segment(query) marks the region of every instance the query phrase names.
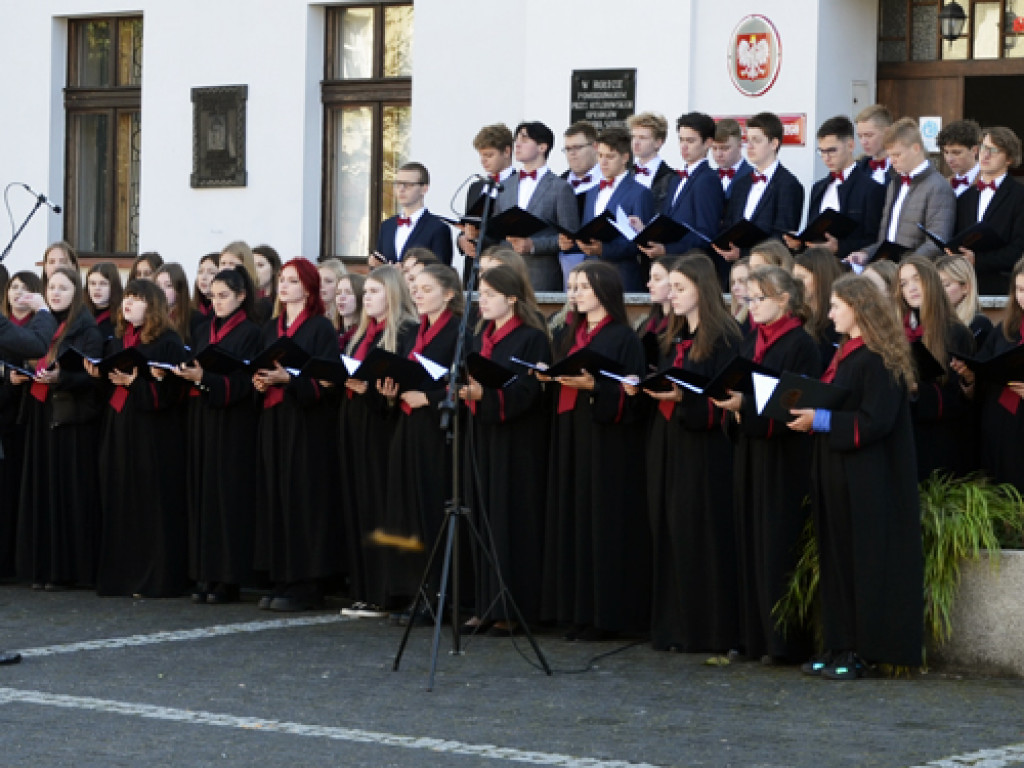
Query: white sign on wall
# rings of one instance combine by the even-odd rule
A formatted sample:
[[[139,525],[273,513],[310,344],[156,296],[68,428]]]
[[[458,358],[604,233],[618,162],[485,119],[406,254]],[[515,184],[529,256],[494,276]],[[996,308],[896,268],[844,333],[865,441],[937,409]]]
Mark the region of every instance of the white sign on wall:
[[[942,127],[942,118],[938,116],[924,116],[919,118],[919,127],[923,138],[925,150],[930,153],[934,153],[940,151],[936,142],[938,134]]]

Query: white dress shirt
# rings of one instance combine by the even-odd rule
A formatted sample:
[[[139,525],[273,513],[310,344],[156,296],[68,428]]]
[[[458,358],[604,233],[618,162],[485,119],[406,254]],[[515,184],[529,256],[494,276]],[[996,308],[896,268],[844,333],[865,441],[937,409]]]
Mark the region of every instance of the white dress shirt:
[[[536,180],[529,178],[523,178],[520,171],[520,176],[518,188],[518,206],[523,209],[527,209],[530,200],[538,184],[543,176],[550,171],[545,164],[536,170]]]
[[[840,211],[840,206],[839,189],[841,182],[837,179],[833,179],[826,189],[821,202],[819,213],[823,212],[827,209],[831,209],[836,211]],[[843,170],[842,174],[844,181],[849,178],[856,166],[855,162]]]
[[[579,195],[584,193],[593,187],[598,185],[602,178],[599,164],[596,165],[582,177],[576,175],[574,172],[570,171],[567,181],[573,186],[573,190],[575,194]],[[588,177],[589,175],[589,181],[582,181],[574,186],[573,182]]]
[[[902,206],[910,189],[910,185],[900,182],[900,187],[891,214],[889,228],[887,232],[886,239],[891,242],[895,242]],[[930,162],[926,158],[922,163],[913,170],[909,175],[913,178],[927,170],[930,166]]]
[[[654,158],[645,164],[637,164],[638,167],[644,167],[649,173],[635,173],[634,175],[637,182],[650,189],[656,174],[662,162],[661,156],[655,155]]]
[[[954,175],[951,179],[951,185],[954,185],[953,190],[957,197],[958,197],[970,187],[970,185],[974,184],[980,172],[980,165],[976,164],[966,175]],[[960,183],[954,184],[953,179]]]
[[[779,165],[778,160],[775,160],[763,173],[754,169],[751,173],[758,173],[766,177],[768,181],[758,181],[752,184],[750,191],[748,195],[744,212],[744,218],[750,220],[762,198],[766,189]]]
[[[701,164],[706,162],[706,158],[702,158],[694,163],[685,166],[686,176],[681,176],[680,180],[672,200],[672,204],[674,206],[683,188],[688,181],[689,177],[699,168]]]
[[[410,225],[397,226],[395,233],[395,251],[400,261],[405,246],[412,231],[425,211],[425,207],[421,207],[410,214],[404,212],[400,215],[411,220]]]
[[[982,221],[989,205],[997,190],[987,188],[980,191],[978,205],[977,221]],[[1007,174],[1005,173],[994,180],[997,189],[1002,184],[1005,179]]]
[[[605,210],[610,199],[614,192],[625,177],[628,171],[624,171],[616,176],[613,181],[613,185],[600,190],[595,202],[595,217],[602,214]]]

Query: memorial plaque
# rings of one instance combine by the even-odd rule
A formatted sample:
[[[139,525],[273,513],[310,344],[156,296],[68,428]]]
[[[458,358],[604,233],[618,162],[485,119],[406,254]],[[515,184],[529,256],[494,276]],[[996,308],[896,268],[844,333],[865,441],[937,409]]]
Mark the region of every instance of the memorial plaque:
[[[572,74],[570,123],[585,120],[593,124],[599,131],[605,127],[625,125],[625,119],[635,113],[636,87],[636,69],[619,69],[617,70],[574,70]]]
[[[247,179],[245,154],[247,86],[196,87],[192,89],[193,115],[193,170],[191,176],[192,188],[213,187],[245,187]]]

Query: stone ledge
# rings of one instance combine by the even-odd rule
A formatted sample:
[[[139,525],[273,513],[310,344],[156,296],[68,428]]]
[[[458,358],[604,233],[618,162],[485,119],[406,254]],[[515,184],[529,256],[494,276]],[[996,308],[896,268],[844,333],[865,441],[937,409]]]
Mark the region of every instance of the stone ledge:
[[[1001,550],[997,564],[985,553],[979,561],[964,562],[962,570],[960,587],[952,612],[953,630],[951,640],[939,648],[929,649],[929,660],[944,667],[959,668],[979,673],[1024,677],[1024,550]]]

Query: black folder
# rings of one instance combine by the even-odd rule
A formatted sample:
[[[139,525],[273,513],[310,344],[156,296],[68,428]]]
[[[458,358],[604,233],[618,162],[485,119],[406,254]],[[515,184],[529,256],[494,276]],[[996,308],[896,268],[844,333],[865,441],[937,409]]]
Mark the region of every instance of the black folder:
[[[372,384],[378,381],[390,378],[398,385],[400,390],[408,390],[417,388],[428,375],[425,369],[419,362],[403,357],[380,348],[375,348],[369,352],[356,371],[351,374],[351,378]]]
[[[969,357],[959,357],[965,364],[980,379],[996,385],[1004,385],[1010,382],[1024,382],[1024,345],[1018,345],[996,356],[985,360]]]
[[[330,359],[313,357],[302,367],[302,375],[318,381],[328,381],[336,385],[342,385],[349,377],[348,371],[340,356],[338,358]]]
[[[238,358],[226,352],[216,344],[211,344],[194,356],[190,362],[195,362],[204,370],[216,375],[227,376],[246,366],[247,361]]]
[[[288,336],[281,336],[249,362],[245,366],[248,371],[269,370],[274,368],[275,363],[279,363],[283,368],[301,369],[311,357]]]
[[[681,387],[684,391],[694,391],[702,393],[710,381],[706,376],[677,367],[670,367],[647,376],[639,385],[644,389],[660,392],[666,392],[671,390],[673,385]]]
[[[477,353],[473,352],[468,355],[466,361],[466,367],[469,375],[483,386],[492,389],[501,389],[509,385],[518,378],[518,374],[502,365]]]
[[[915,365],[919,381],[923,383],[935,380],[946,374],[946,369],[931,353],[927,348],[923,341],[918,340],[911,343],[911,350]]]
[[[770,238],[770,234],[764,231],[747,219],[741,219],[719,234],[713,241],[713,245],[724,250],[730,249],[730,243],[739,248],[750,248]]]
[[[580,350],[546,369],[540,367],[535,364],[515,358],[512,361],[534,371],[553,378],[561,376],[576,376],[585,371],[596,377],[603,371],[618,375],[624,374],[625,370],[623,365],[587,347]]]
[[[795,237],[805,243],[813,243],[824,242],[826,234],[830,235],[838,240],[842,240],[852,234],[859,226],[857,221],[836,210],[830,208],[823,211]]]
[[[641,343],[643,348],[648,371],[652,371],[657,369],[661,354],[659,337],[652,331],[648,331],[641,336]]]
[[[0,376],[6,371],[12,371],[29,377],[34,378],[36,372],[22,366],[8,361],[0,361]]]
[[[729,398],[729,390],[740,392],[750,396],[753,392],[752,373],[756,372],[773,377],[779,378],[779,374],[771,369],[744,357],[736,356],[708,383],[704,390],[704,394],[715,400],[721,401]]]
[[[644,247],[649,247],[651,243],[665,244],[678,242],[692,232],[705,242],[710,243],[711,239],[688,224],[678,222],[668,216],[657,214],[634,239],[635,243]]]
[[[898,263],[902,257],[911,248],[888,240],[884,240],[876,251],[873,260],[889,260]]]
[[[962,248],[975,252],[985,252],[995,250],[1003,247],[1007,244],[1000,235],[987,223],[981,221],[967,228],[948,241],[944,241],[935,234],[924,227],[921,223],[916,224],[926,236],[939,248],[944,251],[948,248],[951,252],[956,253]]]
[[[489,221],[489,233],[498,239],[505,239],[510,237],[527,238],[553,226],[518,206],[513,207],[491,217]]]
[[[804,408],[837,410],[843,403],[850,392],[844,388],[812,378],[790,372],[784,372],[778,379],[778,383],[760,414],[761,416],[787,422],[792,421],[791,409]]]
[[[73,346],[70,346],[56,358],[56,362],[62,370],[70,373],[85,372],[84,363],[85,355]]]
[[[591,220],[574,232],[556,224],[555,228],[562,234],[575,241],[587,242],[594,240],[604,243],[609,243],[624,236],[612,222],[613,214],[606,210]]]

